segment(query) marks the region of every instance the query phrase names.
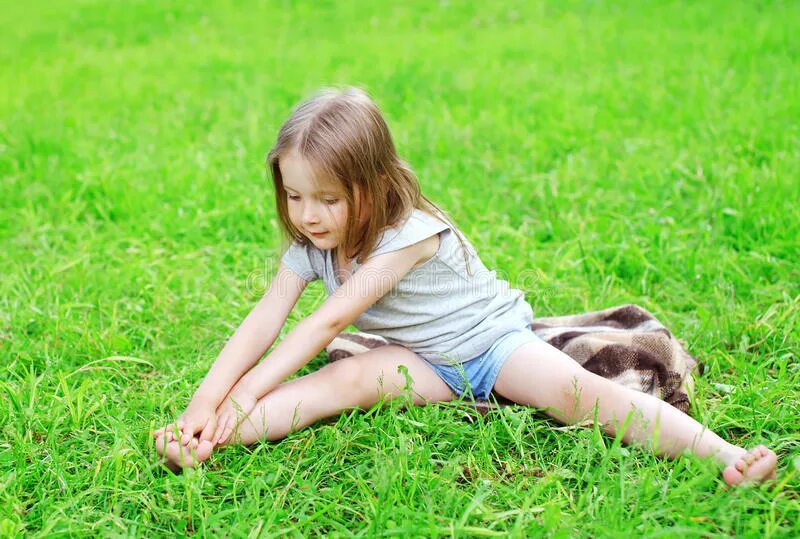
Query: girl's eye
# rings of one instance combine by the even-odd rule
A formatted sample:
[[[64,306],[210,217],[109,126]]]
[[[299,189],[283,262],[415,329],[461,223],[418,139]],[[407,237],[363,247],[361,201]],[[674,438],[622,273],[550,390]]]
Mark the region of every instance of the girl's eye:
[[[299,200],[300,197],[295,195],[288,195],[288,199],[294,201]]]
[[[325,203],[329,205],[333,205],[337,203],[339,201],[335,199],[327,199],[326,198]]]

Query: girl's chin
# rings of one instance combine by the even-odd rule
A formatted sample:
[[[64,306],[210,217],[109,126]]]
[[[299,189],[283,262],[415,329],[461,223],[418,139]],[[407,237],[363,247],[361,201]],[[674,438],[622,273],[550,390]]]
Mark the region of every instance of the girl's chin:
[[[327,234],[321,237],[311,236],[307,236],[315,245],[321,248],[328,249],[333,248],[336,243],[330,235],[331,234]]]

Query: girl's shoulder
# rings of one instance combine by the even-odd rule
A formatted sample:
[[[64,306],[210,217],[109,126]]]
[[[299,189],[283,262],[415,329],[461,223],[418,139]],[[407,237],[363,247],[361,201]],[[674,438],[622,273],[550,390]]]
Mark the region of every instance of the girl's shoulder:
[[[305,280],[310,281],[321,279],[324,272],[325,259],[324,254],[310,242],[304,245],[296,241],[292,241],[281,257],[281,262]]]
[[[405,220],[398,224],[385,230],[381,235],[371,256],[392,252],[412,245],[444,231],[452,228],[450,224],[419,209],[415,208]]]

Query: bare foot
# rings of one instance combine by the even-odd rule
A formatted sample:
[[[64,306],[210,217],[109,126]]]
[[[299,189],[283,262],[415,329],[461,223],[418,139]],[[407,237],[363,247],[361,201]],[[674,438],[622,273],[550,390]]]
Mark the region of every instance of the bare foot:
[[[777,463],[777,457],[775,453],[763,445],[760,445],[741,455],[723,470],[723,477],[726,483],[730,485],[739,485],[745,483],[757,483],[776,478],[775,470]]]
[[[163,458],[163,463],[172,471],[176,473],[180,471],[184,468],[193,468],[210,457],[213,449],[213,444],[209,441],[199,442],[197,438],[193,438],[187,445],[183,445],[172,437],[157,436],[155,443],[158,455]]]

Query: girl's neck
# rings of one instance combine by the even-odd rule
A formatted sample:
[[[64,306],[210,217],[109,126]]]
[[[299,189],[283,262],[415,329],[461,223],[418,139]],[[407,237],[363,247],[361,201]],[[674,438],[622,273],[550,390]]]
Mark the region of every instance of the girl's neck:
[[[333,254],[340,268],[349,266],[351,263],[351,259],[347,258],[343,249],[340,249],[340,246],[338,246],[333,248]]]

